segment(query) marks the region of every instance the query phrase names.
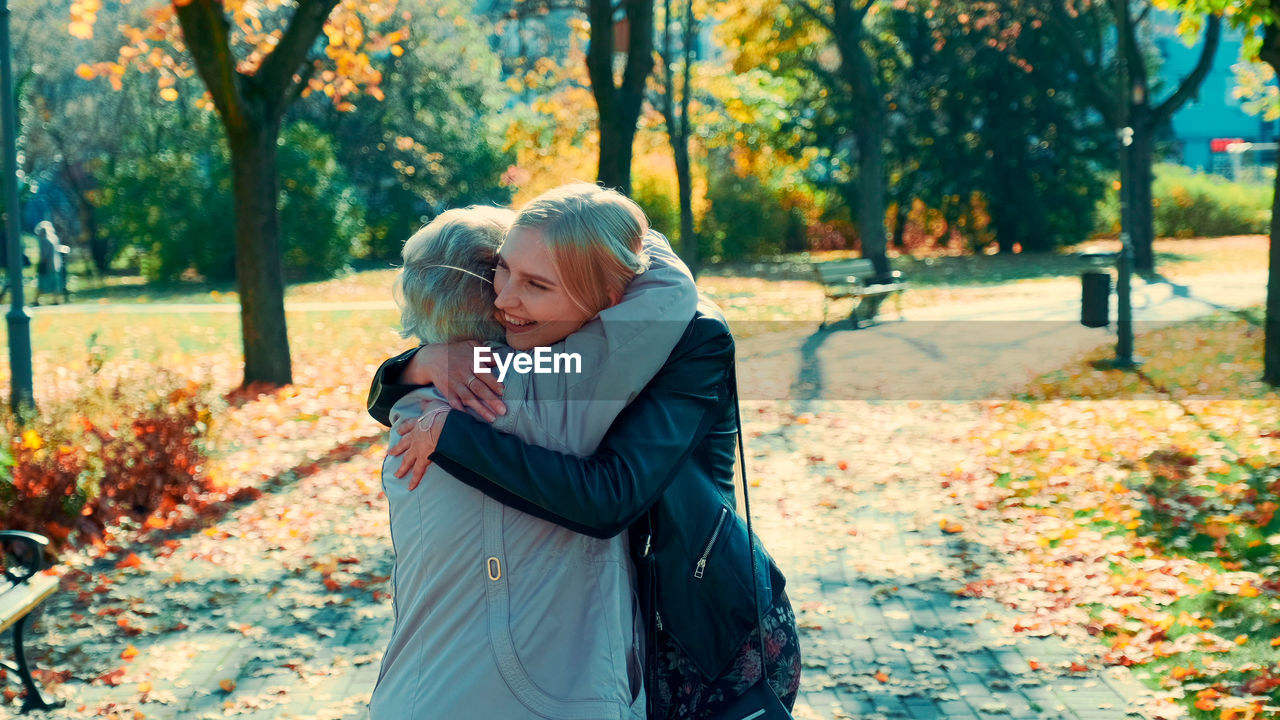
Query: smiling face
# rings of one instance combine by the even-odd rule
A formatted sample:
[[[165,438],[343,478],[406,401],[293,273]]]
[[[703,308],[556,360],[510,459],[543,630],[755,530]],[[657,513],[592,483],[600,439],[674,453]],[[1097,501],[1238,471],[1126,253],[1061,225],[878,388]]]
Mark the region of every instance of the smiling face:
[[[496,319],[505,328],[507,344],[514,349],[523,351],[556,343],[575,331],[599,311],[582,307],[571,298],[565,287],[547,244],[539,229],[526,227],[512,227],[499,251],[494,280]]]

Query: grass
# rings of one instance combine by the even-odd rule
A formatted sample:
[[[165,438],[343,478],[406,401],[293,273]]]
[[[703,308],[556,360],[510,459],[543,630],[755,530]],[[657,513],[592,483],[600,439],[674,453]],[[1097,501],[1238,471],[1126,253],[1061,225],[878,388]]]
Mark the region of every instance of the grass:
[[[148,313],[96,312],[68,314],[34,314],[31,330],[37,404],[73,394],[99,366],[101,372],[128,375],[147,373],[151,367],[162,366],[211,381],[215,388],[225,393],[240,383],[242,370],[240,322],[237,312]],[[295,384],[337,388],[348,385],[353,411],[362,409],[363,395],[377,365],[409,344],[395,332],[399,314],[390,310],[287,312]],[[8,382],[8,357],[0,365],[0,381]],[[7,328],[0,332],[7,345]]]
[[[952,299],[957,287],[980,294],[982,288],[1023,282],[1073,279],[1089,266],[1076,255],[1085,248],[1113,252],[1120,246],[1116,240],[1100,240],[1046,254],[897,256],[890,262],[904,273],[912,287],[903,300],[910,306],[925,306]],[[795,253],[771,261],[722,263],[703,268],[700,286],[716,298],[733,299],[751,294],[791,304],[804,294],[820,302],[819,286],[814,281],[810,262],[853,256],[851,252]],[[1205,239],[1163,239],[1156,242],[1157,269],[1173,278],[1267,267],[1267,239],[1264,235]],[[159,285],[146,283],[141,277],[112,275],[97,283],[73,275],[72,292],[78,302],[150,302],[199,303],[239,301],[233,284],[189,282]],[[375,264],[330,280],[289,284],[286,299],[295,302],[389,301],[395,268],[378,269]]]

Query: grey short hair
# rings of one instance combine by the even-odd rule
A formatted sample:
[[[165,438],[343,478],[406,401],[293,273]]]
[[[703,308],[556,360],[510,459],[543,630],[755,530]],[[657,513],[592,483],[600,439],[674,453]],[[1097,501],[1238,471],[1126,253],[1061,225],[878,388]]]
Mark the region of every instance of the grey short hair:
[[[402,252],[403,266],[394,283],[393,294],[401,312],[402,338],[416,337],[422,343],[445,343],[463,340],[501,341],[505,333],[494,317],[495,294],[492,283],[492,272],[499,247],[515,216],[509,209],[485,206],[470,206],[444,212],[418,231],[406,241]]]

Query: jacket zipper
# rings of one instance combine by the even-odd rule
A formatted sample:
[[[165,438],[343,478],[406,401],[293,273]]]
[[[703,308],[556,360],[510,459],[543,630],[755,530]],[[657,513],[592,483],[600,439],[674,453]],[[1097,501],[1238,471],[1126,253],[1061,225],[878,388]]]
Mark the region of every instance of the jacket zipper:
[[[707,561],[709,554],[717,539],[728,513],[728,509],[723,506],[720,510],[720,514],[712,534],[706,545],[702,554],[697,563],[694,573],[694,578],[698,579],[703,578]]]

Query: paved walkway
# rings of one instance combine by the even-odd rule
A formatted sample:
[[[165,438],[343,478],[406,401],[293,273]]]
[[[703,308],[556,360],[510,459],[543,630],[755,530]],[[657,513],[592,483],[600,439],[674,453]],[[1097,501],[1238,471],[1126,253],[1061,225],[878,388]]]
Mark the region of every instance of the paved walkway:
[[[1057,302],[1059,316],[964,322],[963,311],[989,318],[984,307],[913,312],[906,323],[889,322],[868,329],[765,335],[741,343],[747,438],[759,531],[789,577],[789,592],[803,628],[805,668],[798,718],[1061,718],[1118,720],[1142,693],[1124,673],[1070,672],[1071,664],[1099,651],[1093,643],[1013,634],[1008,615],[992,602],[957,596],[970,574],[1000,559],[939,529],[950,499],[939,479],[963,459],[969,429],[979,420],[973,398],[998,396],[1025,374],[1060,366],[1067,351],[1111,341],[1106,331],[1075,327],[1067,287],[1058,296],[1027,299],[1026,308]],[[267,474],[262,498],[235,506],[214,526],[153,545],[111,549],[50,601],[31,643],[38,666],[70,673],[66,678],[44,677],[68,707],[30,718],[242,718],[291,720],[362,717],[391,625],[390,554],[385,501],[378,491],[378,430],[370,421],[366,437],[347,438],[324,457],[309,451]]]
[[[788,591],[800,620],[805,667],[797,718],[951,720],[984,718],[1110,720],[1124,719],[1130,700],[1146,696],[1126,672],[1070,672],[1072,662],[1088,666],[1101,647],[1088,638],[1075,642],[1013,634],[1013,616],[991,601],[956,595],[979,565],[1000,560],[940,530],[950,501],[940,479],[965,458],[965,440],[979,414],[974,404],[833,402],[815,401],[780,410],[778,404],[755,402],[746,411],[748,444],[754,476],[762,484],[752,492],[761,535],[788,577]]]
[[[738,345],[743,396],[753,399],[782,401],[805,400],[935,400],[964,401],[1008,397],[1021,383],[1059,367],[1085,351],[1116,343],[1114,296],[1111,305],[1113,323],[1109,328],[1093,329],[1080,326],[1080,289],[1078,280],[1014,284],[1006,297],[971,304],[908,310],[901,323],[886,305],[881,323],[855,331],[846,323],[833,325],[828,330],[815,333],[809,323],[769,323]],[[1135,331],[1139,333],[1216,311],[1263,303],[1266,293],[1266,272],[1249,273],[1196,277],[1193,285],[1172,285],[1162,282],[1147,283],[1135,277],[1133,296]]]

